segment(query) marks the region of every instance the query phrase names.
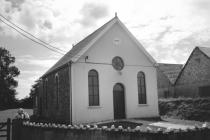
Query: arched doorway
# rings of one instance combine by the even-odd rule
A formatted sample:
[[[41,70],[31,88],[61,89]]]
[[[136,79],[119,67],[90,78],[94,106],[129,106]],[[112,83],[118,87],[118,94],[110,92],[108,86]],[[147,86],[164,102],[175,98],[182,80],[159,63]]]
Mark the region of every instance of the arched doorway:
[[[113,90],[113,97],[114,113],[114,119],[124,119],[125,117],[125,101],[124,90],[124,86],[122,84],[118,83],[114,85]]]

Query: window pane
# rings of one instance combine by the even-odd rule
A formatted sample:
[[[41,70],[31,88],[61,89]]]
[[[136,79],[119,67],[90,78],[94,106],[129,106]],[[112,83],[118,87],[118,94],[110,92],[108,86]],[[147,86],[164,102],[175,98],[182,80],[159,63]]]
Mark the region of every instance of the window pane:
[[[90,75],[88,78],[88,85],[92,85],[92,79]]]
[[[99,105],[99,96],[94,96],[94,105]]]
[[[141,94],[145,94],[144,86],[141,86]]]
[[[93,95],[94,93],[92,84],[90,87],[89,85],[89,95]]]
[[[138,101],[140,105],[141,103],[141,97],[140,96],[142,95],[138,94]]]
[[[95,96],[89,96],[89,104],[90,106],[93,105],[93,97]]]
[[[145,104],[146,104],[146,95],[144,94],[142,94],[142,103]]]
[[[98,79],[95,75],[93,78],[93,83],[94,85],[98,85]]]
[[[98,95],[98,86],[94,86],[94,95]]]
[[[141,85],[144,85],[144,78],[142,77],[140,81]]]

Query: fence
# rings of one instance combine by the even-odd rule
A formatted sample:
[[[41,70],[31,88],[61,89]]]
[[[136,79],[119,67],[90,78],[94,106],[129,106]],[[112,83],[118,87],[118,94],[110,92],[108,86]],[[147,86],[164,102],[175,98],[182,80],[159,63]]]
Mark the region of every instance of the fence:
[[[0,137],[5,137],[8,139],[6,140],[10,140],[10,136],[11,130],[10,132],[11,128],[10,130],[11,124],[11,120],[9,117],[6,122],[0,122],[0,132],[7,133],[5,134],[0,134]]]
[[[13,140],[55,140],[59,139],[66,140],[72,139],[70,140],[128,140],[186,140],[190,139],[191,140],[209,140],[210,136],[210,130],[208,127],[202,128],[203,127],[199,128],[190,129],[185,131],[180,130],[162,131],[164,130],[158,131],[154,131],[149,129],[145,131],[142,131],[140,126],[137,127],[133,129],[118,127],[117,128],[113,127],[108,128],[107,126],[104,126],[100,128],[96,126],[82,125],[78,126],[78,125],[53,124],[47,124],[31,122],[25,122],[21,123],[17,121],[15,121],[16,125],[14,125],[14,131],[16,131],[14,134]]]

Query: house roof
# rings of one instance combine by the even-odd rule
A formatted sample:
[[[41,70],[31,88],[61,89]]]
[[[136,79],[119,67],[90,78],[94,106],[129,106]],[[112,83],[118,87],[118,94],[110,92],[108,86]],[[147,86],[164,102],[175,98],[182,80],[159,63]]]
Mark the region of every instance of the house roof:
[[[187,61],[182,69],[179,74],[175,82],[175,85],[181,75],[185,68],[188,63],[188,62],[192,56],[193,52],[196,50],[200,50],[206,57],[210,59],[210,48],[206,47],[198,47],[198,46],[194,48],[189,57]]]
[[[178,78],[179,73],[181,70],[183,66],[182,64],[170,64],[162,63],[158,63],[158,67],[161,72],[166,75],[166,76],[172,84],[174,84],[176,80],[177,76]]]
[[[114,18],[113,18],[102,26],[89,35],[78,43],[68,52],[54,65],[41,77],[43,77],[48,74],[56,70],[66,64],[70,62],[70,61],[75,62],[81,57],[82,57],[85,52],[86,51],[91,47],[94,42],[98,39],[110,28],[115,24],[114,23],[118,22],[128,34],[138,45],[141,50],[154,65],[156,62],[152,57],[143,47],[137,40],[128,30],[124,25],[119,19],[116,15]]]
[[[208,47],[198,47],[200,50],[210,58],[210,48]]]

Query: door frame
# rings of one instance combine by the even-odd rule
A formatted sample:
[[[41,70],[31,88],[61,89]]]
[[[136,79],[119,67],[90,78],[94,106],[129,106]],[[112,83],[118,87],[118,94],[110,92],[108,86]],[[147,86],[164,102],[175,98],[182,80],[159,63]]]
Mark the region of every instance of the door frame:
[[[122,86],[123,87],[124,95],[124,118],[121,119],[126,119],[127,118],[127,114],[126,103],[126,91],[125,93],[126,90],[124,84],[123,84],[119,82],[118,82],[114,84],[113,87],[112,91],[113,101],[113,119],[115,119],[114,112],[114,87],[118,84]]]

